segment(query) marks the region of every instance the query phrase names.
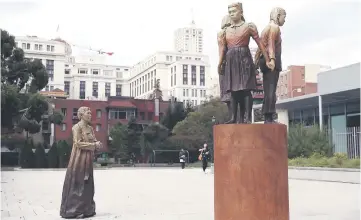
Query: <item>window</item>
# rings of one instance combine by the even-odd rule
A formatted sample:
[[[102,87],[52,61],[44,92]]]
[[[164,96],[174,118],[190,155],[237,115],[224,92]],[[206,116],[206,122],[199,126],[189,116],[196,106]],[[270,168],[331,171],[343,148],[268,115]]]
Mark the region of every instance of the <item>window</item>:
[[[110,70],[103,70],[104,76],[112,76],[112,72],[114,71]]]
[[[55,49],[54,46],[51,46],[51,52],[54,52]]]
[[[120,84],[116,84],[116,96],[121,96],[122,90],[122,85]]]
[[[183,65],[183,85],[187,85],[188,83],[188,65]]]
[[[73,119],[78,119],[77,115],[78,109],[79,108],[73,108],[73,111],[72,116],[73,114]]]
[[[79,98],[81,99],[85,99],[85,94],[86,82],[84,81],[80,81],[80,87]]]
[[[117,79],[118,78],[123,78],[123,73],[121,72],[116,72]]]
[[[92,92],[92,96],[98,98],[98,82],[93,82],[93,83],[92,87],[93,85]]]
[[[196,85],[196,66],[192,65],[191,68],[192,83],[192,85]]]
[[[30,43],[27,43],[26,48],[26,49],[30,50],[31,46],[30,48]]]
[[[192,89],[192,97],[194,97],[195,96],[194,91],[194,89]]]
[[[108,97],[110,96],[111,86],[111,84],[109,83],[105,83],[105,96]]]
[[[199,90],[195,89],[195,97],[197,97],[197,91]]]
[[[45,88],[45,91],[49,91],[49,87],[48,84]]]
[[[205,86],[205,67],[204,66],[200,66],[200,86]]]
[[[184,98],[186,95],[186,91],[187,90],[183,89],[183,94]]]
[[[70,92],[70,81],[64,81],[64,93],[65,91],[68,96]]]
[[[101,118],[102,113],[101,109],[97,109],[96,112],[96,118]]]
[[[99,70],[97,69],[92,69],[92,74],[97,75],[99,74]]]
[[[54,60],[46,60],[46,70],[48,73],[50,81],[53,81],[54,75]]]
[[[129,119],[135,116],[135,111],[133,110],[117,109],[110,109],[109,112],[109,119]]]
[[[67,111],[67,109],[65,108],[61,108],[61,113],[62,113],[64,117],[66,117]]]
[[[62,128],[61,129],[62,131],[66,131],[66,124],[64,123],[62,123]]]
[[[54,86],[50,86],[50,91],[53,91],[54,90]]]
[[[94,129],[98,132],[99,132],[101,128],[101,124],[96,124],[96,129]]]
[[[47,45],[47,51],[50,51],[51,50],[50,45]]]
[[[22,49],[26,49],[26,43],[22,43]]]
[[[188,98],[189,94],[189,89],[186,89],[186,95]]]
[[[78,69],[78,74],[87,74],[88,73],[88,69],[83,69],[85,68],[81,69]]]
[[[139,115],[140,120],[145,120],[145,113],[144,112],[140,112]]]
[[[41,44],[39,44],[39,51],[42,51],[43,49],[43,45]]]
[[[70,74],[70,70],[69,69],[65,69],[65,74]]]
[[[148,112],[148,116],[147,119],[149,120],[153,120],[153,112]]]
[[[39,45],[37,44],[34,45],[34,50],[39,50]]]

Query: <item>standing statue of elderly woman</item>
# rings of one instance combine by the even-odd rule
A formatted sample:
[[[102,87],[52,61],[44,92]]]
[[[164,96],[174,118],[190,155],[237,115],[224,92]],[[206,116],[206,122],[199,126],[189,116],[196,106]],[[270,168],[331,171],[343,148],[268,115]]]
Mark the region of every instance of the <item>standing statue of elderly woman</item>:
[[[79,107],[78,114],[79,122],[73,126],[72,130],[73,138],[73,146],[64,182],[60,212],[61,217],[66,218],[84,218],[93,216],[97,213],[95,211],[94,192],[93,160],[95,150],[101,148],[101,143],[96,140],[93,129],[90,124],[91,120],[91,110],[87,107]]]
[[[258,34],[257,27],[252,23],[246,23],[243,14],[242,3],[234,3],[228,6],[228,11],[231,22],[231,26],[225,27],[221,47],[219,50],[223,52],[220,54],[220,58],[218,66],[218,71],[220,75],[224,74],[222,81],[224,91],[231,93],[231,120],[227,122],[228,124],[237,123],[251,123],[251,118],[247,117],[245,118],[245,112],[248,117],[250,111],[252,111],[253,99],[251,92],[256,89],[256,71],[251,53],[249,48],[250,36],[254,39],[261,50],[268,64],[269,61],[268,56],[262,44]],[[238,105],[240,110],[240,117],[237,121],[237,115]]]

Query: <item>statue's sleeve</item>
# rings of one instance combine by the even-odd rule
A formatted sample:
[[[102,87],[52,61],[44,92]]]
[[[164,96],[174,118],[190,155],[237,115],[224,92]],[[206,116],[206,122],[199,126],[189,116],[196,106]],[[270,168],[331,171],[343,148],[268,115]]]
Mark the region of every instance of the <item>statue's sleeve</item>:
[[[219,56],[221,56],[226,49],[226,42],[225,35],[226,37],[225,30],[223,30],[217,33],[217,38],[219,50]]]
[[[250,34],[252,37],[256,42],[260,40],[259,34],[256,26],[254,23],[248,23],[248,27],[249,27]]]
[[[276,59],[275,56],[275,43],[277,38],[279,37],[280,31],[278,26],[271,26],[269,30],[268,39],[268,47],[267,49],[269,56],[270,59]]]
[[[73,143],[74,147],[76,147],[80,149],[87,150],[94,150],[95,148],[95,143],[85,142],[81,140],[83,140],[82,135],[81,129],[79,125],[75,125],[72,129],[73,137]]]

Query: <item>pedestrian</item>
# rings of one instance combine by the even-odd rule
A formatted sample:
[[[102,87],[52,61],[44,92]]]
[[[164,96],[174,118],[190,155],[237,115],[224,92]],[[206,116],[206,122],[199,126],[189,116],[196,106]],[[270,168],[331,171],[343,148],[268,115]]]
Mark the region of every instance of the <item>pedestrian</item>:
[[[202,168],[204,173],[206,173],[206,169],[208,166],[208,161],[210,158],[210,152],[207,144],[205,142],[203,148],[198,151],[202,152],[200,154],[200,159],[202,162]]]
[[[186,154],[185,150],[184,149],[181,149],[180,153],[179,151],[179,159],[181,164],[181,168],[184,169],[185,168]]]

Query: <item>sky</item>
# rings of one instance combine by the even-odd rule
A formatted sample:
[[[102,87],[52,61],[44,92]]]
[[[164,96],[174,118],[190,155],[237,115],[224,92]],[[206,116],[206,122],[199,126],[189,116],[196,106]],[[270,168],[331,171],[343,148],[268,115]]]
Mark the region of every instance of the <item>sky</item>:
[[[189,25],[193,17],[196,25],[204,30],[204,54],[209,55],[212,68],[212,74],[215,74],[218,58],[217,33],[220,29],[222,17],[227,14],[227,5],[235,1],[227,0],[134,0],[105,0],[99,1],[69,0],[22,0],[0,0],[0,27],[8,31],[14,36],[35,35],[42,38],[52,39],[58,36],[72,44],[114,52],[113,56],[107,58],[109,63],[120,65],[132,66],[157,51],[173,51],[173,38],[175,29]],[[281,29],[282,33],[283,65],[284,69],[290,65],[321,64],[335,68],[354,63],[360,62],[361,40],[360,30],[361,24],[360,14],[361,2],[357,0],[248,0],[242,2],[246,21],[255,23],[260,33],[267,24],[272,7],[282,7],[287,11],[286,23]],[[72,50],[77,54],[86,52],[78,48]],[[250,46],[257,46],[252,39]]]

